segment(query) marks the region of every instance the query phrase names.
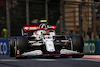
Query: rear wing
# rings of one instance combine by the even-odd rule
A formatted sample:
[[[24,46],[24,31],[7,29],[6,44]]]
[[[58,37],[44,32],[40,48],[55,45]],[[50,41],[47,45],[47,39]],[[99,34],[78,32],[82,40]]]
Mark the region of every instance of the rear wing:
[[[24,26],[23,29],[23,31],[32,31],[33,30],[34,31],[40,28],[38,27],[40,26]]]
[[[56,28],[56,26],[47,26],[47,28],[41,28],[38,26],[24,26],[22,30],[21,28],[22,34],[23,37],[25,33],[25,32],[29,31],[27,32],[32,31],[36,31],[41,30],[45,30],[45,31],[53,29],[54,31]],[[26,34],[27,34],[27,33],[26,32]]]
[[[43,30],[56,29],[56,26],[53,26],[45,28],[39,28],[39,26],[24,26],[23,29],[23,31],[32,31]]]

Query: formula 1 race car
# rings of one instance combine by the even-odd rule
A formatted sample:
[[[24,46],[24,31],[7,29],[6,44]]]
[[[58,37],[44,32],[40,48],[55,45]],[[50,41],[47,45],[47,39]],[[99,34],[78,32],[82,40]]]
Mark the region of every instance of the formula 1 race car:
[[[82,58],[84,56],[83,51],[84,47],[83,38],[81,36],[77,35],[78,36],[74,36],[71,38],[67,37],[69,36],[61,35],[56,35],[56,30],[55,32],[56,27],[54,26],[47,25],[46,23],[42,23],[38,26],[24,26],[22,30],[22,36],[16,36],[10,37],[9,48],[9,53],[10,57],[16,57],[16,58],[20,57],[35,56],[51,57],[51,56],[55,57],[56,56],[67,56],[65,55],[69,56],[68,55],[73,57],[74,58]]]

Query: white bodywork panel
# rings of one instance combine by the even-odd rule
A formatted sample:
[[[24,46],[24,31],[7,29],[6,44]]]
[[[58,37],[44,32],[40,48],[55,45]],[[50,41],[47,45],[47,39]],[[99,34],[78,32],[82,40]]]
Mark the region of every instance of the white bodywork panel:
[[[43,34],[47,33],[46,32],[45,30],[39,30],[35,32],[34,31],[32,36],[36,37],[36,40],[39,40],[43,38]]]
[[[55,32],[50,32],[48,33],[52,36],[55,36]]]
[[[80,52],[69,50],[65,49],[61,49],[60,54],[76,54]]]
[[[40,50],[35,50],[33,51],[27,52],[20,55],[43,55],[43,52]]]
[[[53,41],[46,41],[45,43],[47,51],[50,52],[54,52],[55,50],[54,44]]]
[[[53,39],[54,38],[50,35],[45,35],[43,40],[45,44],[46,48],[47,51],[50,52],[54,52],[55,50]]]
[[[30,41],[28,42],[32,44],[30,45],[37,45],[38,46],[43,45],[43,43],[39,43],[43,41],[38,41],[38,42],[34,41]]]
[[[25,56],[29,56],[34,55],[34,56],[39,55],[43,55],[43,52],[40,50],[36,50],[28,52],[21,54],[21,55]],[[80,52],[69,50],[65,49],[61,49],[60,54],[78,54]]]

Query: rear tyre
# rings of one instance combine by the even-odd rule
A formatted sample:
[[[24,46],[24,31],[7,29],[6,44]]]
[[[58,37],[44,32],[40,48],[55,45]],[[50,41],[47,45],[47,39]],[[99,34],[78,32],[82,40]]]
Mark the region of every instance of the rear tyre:
[[[83,50],[84,44],[82,36],[78,36],[80,35],[72,37],[73,50],[78,52],[83,53]],[[81,58],[85,55],[81,54],[83,55],[73,55],[73,58]]]
[[[15,38],[17,37],[10,37],[9,46],[9,56],[11,57],[15,57],[15,48],[14,50],[15,44]]]

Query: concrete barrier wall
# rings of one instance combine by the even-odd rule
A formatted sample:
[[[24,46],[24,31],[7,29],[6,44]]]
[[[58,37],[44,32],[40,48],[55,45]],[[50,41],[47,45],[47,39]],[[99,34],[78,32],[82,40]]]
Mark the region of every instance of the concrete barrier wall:
[[[9,55],[9,40],[7,39],[1,39],[0,37],[0,55]]]

